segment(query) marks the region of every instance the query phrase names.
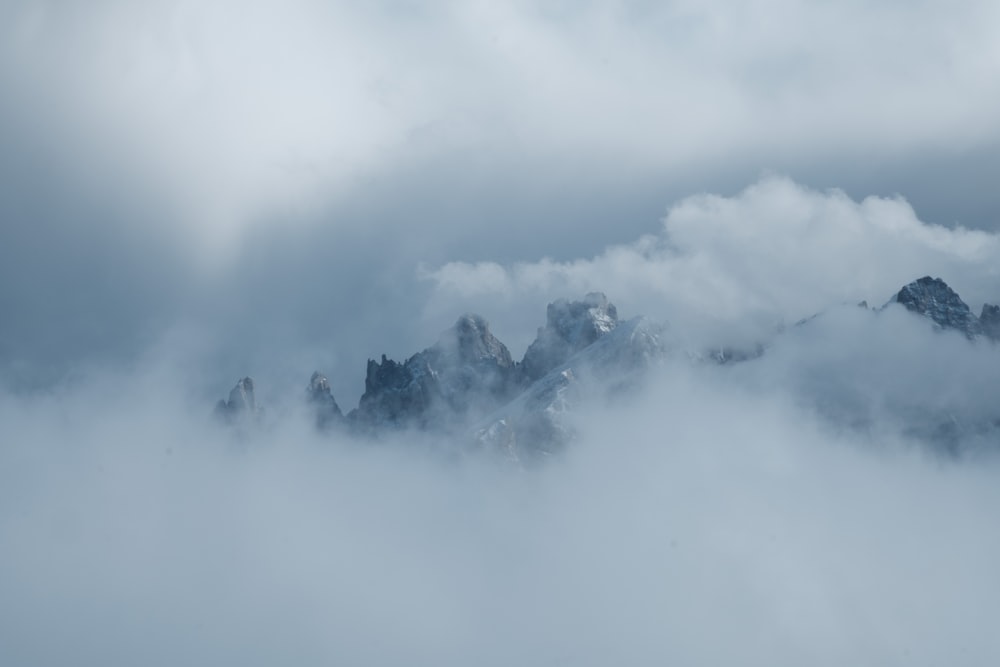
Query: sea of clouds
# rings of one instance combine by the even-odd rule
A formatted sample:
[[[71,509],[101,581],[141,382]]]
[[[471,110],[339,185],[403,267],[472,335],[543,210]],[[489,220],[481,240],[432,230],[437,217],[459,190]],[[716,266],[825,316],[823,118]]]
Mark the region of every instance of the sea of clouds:
[[[268,412],[259,427],[235,432],[210,418],[211,404],[196,390],[207,382],[202,349],[176,332],[127,367],[91,367],[44,391],[5,390],[0,401],[0,655],[10,664],[373,664],[647,664],[680,663],[787,665],[990,664],[999,657],[992,631],[1000,611],[996,514],[1000,501],[996,436],[969,435],[959,455],[935,448],[911,428],[921,415],[942,415],[978,425],[997,417],[994,382],[1000,374],[1000,348],[943,331],[896,306],[877,314],[853,304],[862,297],[880,304],[902,283],[928,270],[944,275],[974,302],[995,287],[996,234],[928,226],[900,198],[854,201],[839,192],[820,193],[770,176],[734,197],[696,196],[671,208],[661,233],[578,261],[510,265],[453,263],[419,272],[434,285],[425,317],[475,304],[509,330],[540,318],[537,307],[551,293],[575,294],[601,283],[627,316],[643,309],[665,319],[676,349],[622,400],[585,403],[572,419],[579,438],[561,453],[527,470],[427,434],[398,433],[374,443],[341,433],[316,433],[295,392],[259,389]],[[705,344],[761,340],[767,347],[760,359],[722,366],[693,359],[688,344],[701,335]],[[779,327],[816,311],[823,314],[800,326]]]
[[[805,2],[798,0],[552,3],[286,2],[99,1],[80,4],[10,0],[0,4],[0,552],[0,664],[7,665],[663,665],[996,665],[1000,596],[996,419],[1000,352],[894,307],[875,313],[902,285],[927,274],[946,280],[974,309],[1000,301],[1000,240],[995,178],[1000,130],[998,2]],[[624,318],[642,314],[665,324],[671,353],[628,394],[584,401],[571,417],[577,440],[539,465],[520,467],[458,439],[403,431],[372,442],[340,432],[318,434],[300,402],[312,371],[325,371],[344,410],[357,405],[367,358],[407,356],[431,344],[462,312],[480,312],[517,359],[532,341],[549,301],[604,291]],[[212,405],[243,375],[253,375],[265,414],[255,428],[229,429],[211,418]],[[732,365],[704,362],[720,349],[757,350],[764,356]]]

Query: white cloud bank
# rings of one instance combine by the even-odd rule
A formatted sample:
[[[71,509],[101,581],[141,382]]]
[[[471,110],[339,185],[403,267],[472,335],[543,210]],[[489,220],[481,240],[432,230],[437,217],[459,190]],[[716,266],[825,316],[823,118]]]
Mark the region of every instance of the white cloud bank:
[[[585,436],[561,457],[532,472],[498,468],[485,461],[445,462],[404,441],[376,446],[319,437],[293,418],[237,442],[188,405],[181,379],[153,372],[94,381],[44,400],[4,395],[0,405],[0,590],[0,659],[5,664],[60,665],[295,664],[438,665],[668,664],[823,665],[993,664],[1000,657],[992,630],[1000,614],[997,461],[941,462],[891,435],[874,443],[849,431],[837,436],[781,390],[761,389],[677,364],[626,405],[591,408],[578,424]]]
[[[995,528],[1000,499],[996,431],[976,431],[998,415],[991,392],[1000,367],[998,348],[937,331],[897,307],[878,315],[848,305],[787,333],[759,360],[727,366],[697,365],[675,357],[625,400],[581,406],[575,425],[581,435],[563,454],[534,470],[512,470],[487,457],[453,458],[455,443],[404,435],[376,444],[316,434],[294,405],[261,388],[258,395],[271,411],[263,427],[241,439],[209,420],[210,403],[199,399],[207,371],[198,339],[169,338],[126,373],[97,369],[45,394],[0,393],[0,661],[4,664],[192,664],[545,665],[670,664],[827,665],[994,664],[1000,659],[993,631],[1000,616],[1000,541]],[[427,274],[436,290],[427,315],[446,309],[451,317],[472,303],[508,328],[540,323],[533,301],[602,287],[629,313],[665,314],[675,332],[750,340],[769,326],[850,298],[880,299],[922,272],[941,273],[971,300],[994,289],[998,250],[996,234],[924,225],[902,199],[851,200],[840,192],[817,192],[773,176],[730,198],[702,194],[671,208],[662,233],[575,263],[451,264]],[[967,427],[958,459],[932,454],[919,431],[953,419]]]
[[[435,285],[436,293],[429,307],[431,314],[459,304],[471,309],[482,303],[504,312],[542,313],[544,303],[558,297],[598,290],[606,292],[624,315],[641,314],[670,322],[690,345],[747,344],[768,336],[777,325],[790,324],[838,303],[866,301],[879,307],[903,285],[926,274],[942,277],[976,310],[985,302],[1000,302],[1000,236],[990,232],[938,226],[922,222],[903,198],[868,197],[859,203],[838,190],[819,192],[778,176],[768,176],[733,197],[703,194],[687,198],[670,207],[660,232],[627,244],[612,246],[593,258],[564,262],[547,260],[511,264],[453,262],[421,274]],[[519,329],[531,332],[531,325],[521,320]]]

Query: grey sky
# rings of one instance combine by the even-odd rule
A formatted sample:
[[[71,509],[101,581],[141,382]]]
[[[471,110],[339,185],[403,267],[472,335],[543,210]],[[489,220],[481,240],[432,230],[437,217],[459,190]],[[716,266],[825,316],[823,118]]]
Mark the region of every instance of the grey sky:
[[[657,230],[668,205],[700,191],[734,195],[770,169],[816,188],[840,187],[854,197],[902,194],[925,221],[994,229],[1000,216],[992,177],[1000,166],[1000,57],[996,3],[615,2],[597,3],[314,3],[303,0],[288,3],[102,2],[81,6],[27,1],[3,4],[0,131],[3,135],[0,246],[0,359],[16,381],[47,381],[90,357],[128,359],[179,322],[216,337],[221,376],[252,372],[276,348],[316,351],[316,365],[328,365],[338,393],[358,391],[363,359],[385,351],[400,357],[422,346],[453,318],[417,323],[428,287],[414,280],[418,268],[454,261],[526,261],[588,257]]]

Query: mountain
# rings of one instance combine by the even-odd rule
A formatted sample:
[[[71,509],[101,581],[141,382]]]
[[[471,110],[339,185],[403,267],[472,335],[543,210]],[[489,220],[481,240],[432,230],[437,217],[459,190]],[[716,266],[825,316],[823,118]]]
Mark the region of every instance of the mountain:
[[[603,330],[597,338],[556,364],[545,374],[529,384],[515,399],[500,408],[471,430],[471,440],[479,447],[502,453],[509,460],[520,462],[550,455],[565,446],[574,436],[570,413],[587,397],[627,391],[637,383],[646,369],[664,357],[669,348],[665,339],[665,328],[644,318],[639,317]],[[587,309],[577,311],[577,319],[591,319],[595,314]]]
[[[381,362],[368,360],[364,392],[357,409],[348,414],[348,419],[357,426],[369,430],[386,427],[442,428],[508,398],[515,388],[515,365],[507,348],[491,332],[487,321],[479,315],[467,314],[460,317],[453,327],[442,333],[437,343],[400,363],[382,356]]]
[[[960,331],[970,338],[974,338],[982,333],[982,328],[978,318],[972,313],[968,305],[941,279],[925,276],[903,287],[890,301],[903,305],[906,309],[929,318],[940,328]]]
[[[514,361],[507,347],[493,335],[485,318],[474,314],[463,314],[434,344],[400,362],[382,356],[380,361],[368,359],[364,392],[357,407],[344,415],[331,393],[328,379],[316,371],[306,388],[306,402],[319,429],[342,429],[372,437],[391,431],[413,429],[459,437],[473,449],[493,451],[512,461],[529,462],[557,452],[574,438],[572,411],[588,398],[624,396],[642,381],[644,371],[673,355],[694,364],[749,368],[779,349],[789,336],[802,335],[809,345],[822,345],[809,332],[826,326],[823,312],[805,319],[790,328],[777,327],[773,339],[746,350],[679,350],[665,326],[640,317],[622,321],[605,294],[594,292],[576,301],[560,299],[547,305],[545,322],[519,362]],[[943,280],[926,276],[903,286],[881,309],[855,308],[865,318],[881,318],[880,312],[897,305],[930,322],[936,330],[961,332],[974,346],[1000,340],[1000,307],[985,303],[979,318]],[[813,347],[800,362],[789,382],[803,401],[815,401],[818,412],[839,423],[860,429],[870,421],[872,388],[853,376],[866,374],[848,363],[832,368],[811,362],[823,359],[824,347]],[[912,396],[883,395],[879,403],[921,438],[948,448],[969,434],[993,434],[1000,426],[1000,405],[990,412],[964,410],[925,398],[933,388],[913,387]],[[216,414],[230,423],[260,414],[251,377],[245,377],[216,408]],[[919,360],[901,359],[902,368]]]
[[[1000,370],[996,320],[1000,308],[985,303],[980,318],[942,279],[926,276],[905,285],[880,309],[840,307],[806,319],[771,342],[767,355],[784,359],[770,369],[778,368],[779,377],[768,379],[786,388],[834,427],[881,434],[889,425],[907,439],[927,443],[934,451],[959,456],[978,450],[1000,450],[1000,403],[993,398],[992,386]],[[925,330],[908,332],[897,319],[885,320],[890,308],[909,314],[902,320]]]
[[[312,411],[318,428],[325,429],[342,423],[344,418],[341,410],[333,396],[328,378],[317,371],[311,376],[309,385],[306,390],[307,402]]]
[[[249,377],[244,377],[238,381],[230,393],[228,400],[221,400],[216,404],[215,413],[219,418],[231,423],[237,420],[243,420],[260,415],[261,411],[256,402],[253,380]]]
[[[1000,306],[988,304],[983,305],[979,320],[982,331],[986,336],[994,340],[1000,340]]]
[[[380,360],[367,360],[365,390],[357,407],[344,415],[331,393],[329,380],[319,372],[314,373],[306,389],[306,401],[320,429],[346,428],[354,432],[377,436],[384,431],[411,428],[457,434],[469,431],[470,424],[482,424],[507,405],[529,405],[542,411],[552,407],[555,396],[563,396],[559,379],[586,373],[585,368],[599,368],[608,378],[640,368],[660,347],[652,324],[640,318],[620,326],[616,309],[604,294],[594,292],[577,301],[561,299],[547,305],[546,320],[520,362],[515,362],[506,346],[493,335],[485,318],[475,314],[463,314],[434,344],[401,362],[382,356]],[[221,400],[216,413],[227,420],[244,413],[258,413],[251,377],[240,380],[227,402]],[[513,419],[514,408],[507,412],[510,433],[519,433],[519,446],[524,446],[529,432],[542,432],[527,426],[533,420],[525,415]],[[551,421],[550,432],[562,428]]]
[[[615,328],[618,323],[617,310],[604,293],[588,293],[581,301],[572,302],[562,299],[548,305],[546,325],[539,329],[535,340],[527,349],[520,367],[523,378],[528,382],[537,380],[561,364],[574,354],[590,345]]]

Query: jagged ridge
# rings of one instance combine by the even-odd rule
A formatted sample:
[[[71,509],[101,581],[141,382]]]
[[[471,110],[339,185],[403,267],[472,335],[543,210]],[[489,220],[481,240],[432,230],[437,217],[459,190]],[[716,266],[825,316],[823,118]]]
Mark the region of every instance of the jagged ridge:
[[[518,459],[554,451],[573,436],[564,415],[580,399],[582,374],[599,375],[597,386],[610,387],[633,381],[641,371],[668,351],[664,328],[640,317],[621,323],[614,305],[601,293],[589,293],[580,301],[557,300],[547,306],[546,320],[520,362],[514,362],[507,347],[493,335],[485,318],[474,314],[463,314],[433,345],[399,363],[382,355],[381,361],[367,360],[365,390],[357,408],[344,415],[332,394],[328,379],[317,371],[311,378],[305,396],[319,428],[342,427],[374,436],[387,429],[414,428],[433,431],[466,432],[471,441]],[[925,276],[902,287],[877,313],[895,303],[931,321],[937,329],[959,331],[972,341],[982,338],[1000,340],[1000,307],[986,303],[979,318],[942,279]],[[247,376],[236,384],[227,401],[219,401],[215,413],[229,422],[262,412],[255,398],[253,380]],[[751,353],[735,354],[709,350],[687,354],[690,359],[721,364],[752,361],[765,353],[763,343]],[[817,320],[815,316],[798,323],[801,327]]]

